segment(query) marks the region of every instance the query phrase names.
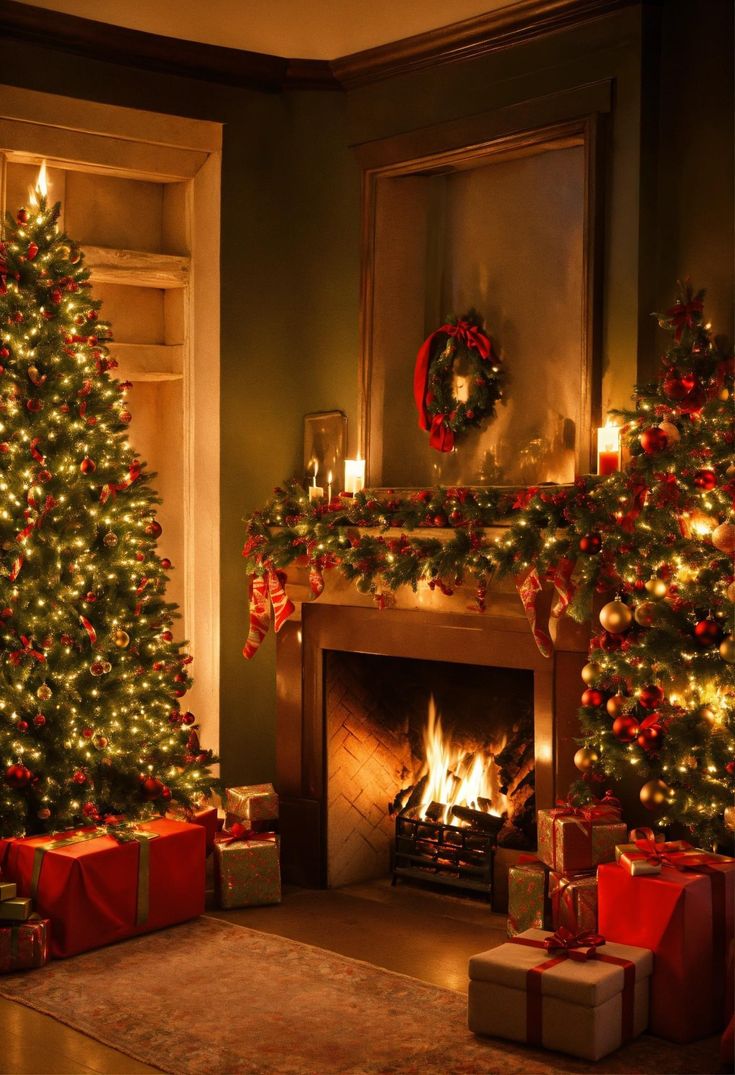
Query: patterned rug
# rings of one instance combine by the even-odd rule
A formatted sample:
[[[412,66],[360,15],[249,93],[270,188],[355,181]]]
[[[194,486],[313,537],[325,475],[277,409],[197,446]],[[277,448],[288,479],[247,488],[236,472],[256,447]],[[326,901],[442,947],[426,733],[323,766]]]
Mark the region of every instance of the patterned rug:
[[[177,1075],[448,1075],[540,1075],[553,1072],[678,1073],[710,1073],[718,1070],[716,1041],[681,1048],[646,1036],[595,1065],[563,1056],[498,1041],[477,1039],[466,1029],[466,1001],[463,995],[297,942],[206,917],[193,922],[49,965],[43,970],[0,977],[0,995],[44,1013],[136,1059]]]

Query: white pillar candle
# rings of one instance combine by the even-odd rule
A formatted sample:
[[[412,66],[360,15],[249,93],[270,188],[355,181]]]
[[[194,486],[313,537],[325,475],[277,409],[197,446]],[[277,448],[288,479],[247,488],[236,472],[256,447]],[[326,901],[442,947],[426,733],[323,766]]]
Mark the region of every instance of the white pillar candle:
[[[364,488],[365,480],[365,461],[359,458],[354,460],[350,459],[345,459],[345,492],[355,494],[359,492]]]

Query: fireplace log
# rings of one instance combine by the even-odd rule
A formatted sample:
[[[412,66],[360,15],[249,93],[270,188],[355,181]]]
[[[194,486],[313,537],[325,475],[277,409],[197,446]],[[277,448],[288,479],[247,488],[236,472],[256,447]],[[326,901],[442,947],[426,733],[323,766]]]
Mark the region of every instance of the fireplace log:
[[[451,807],[450,813],[455,817],[463,821],[469,822],[472,827],[479,829],[485,832],[497,833],[503,825],[503,818],[467,807],[456,805]]]

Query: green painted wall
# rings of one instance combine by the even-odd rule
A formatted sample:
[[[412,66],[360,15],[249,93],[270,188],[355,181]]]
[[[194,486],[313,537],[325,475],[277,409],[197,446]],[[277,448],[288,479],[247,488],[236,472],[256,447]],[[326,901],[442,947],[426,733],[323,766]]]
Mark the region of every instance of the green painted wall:
[[[384,80],[346,95],[335,93],[264,94],[142,72],[15,43],[3,51],[3,83],[134,107],[221,121],[225,124],[222,184],[222,464],[219,478],[222,491],[222,773],[229,782],[258,781],[273,776],[275,675],[273,638],[268,637],[256,661],[246,665],[240,654],[247,624],[246,585],[240,554],[244,514],[261,505],[282,478],[301,471],[303,414],[337,407],[347,412],[354,438],[357,406],[360,228],[360,177],[351,146],[609,78],[615,81],[607,181],[604,352],[607,404],[627,398],[638,367],[646,373],[655,353],[650,311],[669,299],[674,278],[687,271],[713,293],[713,319],[731,333],[733,266],[732,207],[732,9],[728,0],[674,1],[631,8],[587,25],[471,61]]]

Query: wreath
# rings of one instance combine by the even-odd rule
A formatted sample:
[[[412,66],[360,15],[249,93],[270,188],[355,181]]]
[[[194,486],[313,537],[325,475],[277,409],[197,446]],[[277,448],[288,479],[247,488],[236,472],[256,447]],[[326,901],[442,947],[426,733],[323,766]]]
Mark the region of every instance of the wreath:
[[[481,426],[485,420],[495,415],[495,404],[502,394],[500,360],[494,353],[491,340],[482,327],[483,319],[473,310],[460,317],[452,317],[425,340],[418,352],[414,374],[414,396],[419,417],[419,428],[429,431],[429,444],[439,452],[451,452],[456,438],[469,428]],[[456,363],[461,362],[470,387],[467,399],[462,401],[455,396],[453,387]]]

